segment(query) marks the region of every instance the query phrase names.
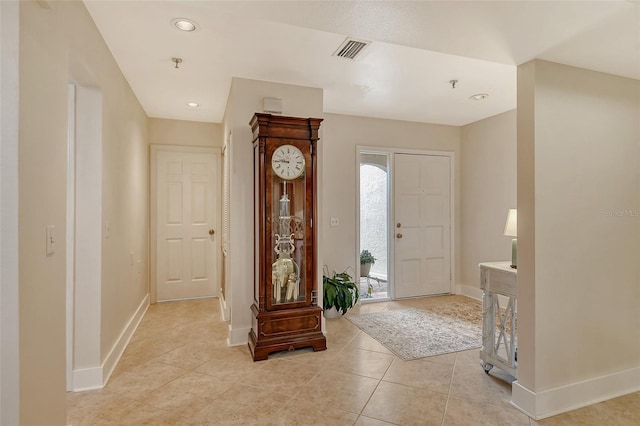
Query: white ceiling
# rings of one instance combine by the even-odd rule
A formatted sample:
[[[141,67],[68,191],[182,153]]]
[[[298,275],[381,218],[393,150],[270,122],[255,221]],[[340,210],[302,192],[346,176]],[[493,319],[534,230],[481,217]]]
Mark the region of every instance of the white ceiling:
[[[454,125],[463,125],[516,108],[516,65],[538,58],[633,78],[640,79],[640,3],[625,0],[575,1],[264,1],[155,1],[85,0],[85,4],[121,69],[148,115],[152,117],[213,122],[222,122],[232,77],[237,77],[324,88],[324,112]],[[347,36],[374,42],[354,61],[331,56]],[[198,31],[190,33],[181,32],[170,24],[171,18],[187,17],[199,23]],[[480,93],[490,94],[485,101],[470,101],[469,96]],[[171,57],[184,59],[179,69],[175,69]],[[185,106],[189,100],[202,105],[196,109]],[[454,90],[448,82],[453,79],[459,80]]]

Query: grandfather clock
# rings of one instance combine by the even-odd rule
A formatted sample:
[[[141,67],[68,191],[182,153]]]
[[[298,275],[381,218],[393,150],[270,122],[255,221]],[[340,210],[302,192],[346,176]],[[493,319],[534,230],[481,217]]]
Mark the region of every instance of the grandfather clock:
[[[326,350],[326,340],[321,330],[321,308],[317,306],[317,274],[316,255],[317,233],[316,210],[317,206],[316,155],[319,128],[322,119],[285,117],[256,113],[250,123],[253,133],[254,167],[254,301],[251,307],[252,323],[248,344],[254,361],[266,359],[271,352],[312,346],[315,351]]]

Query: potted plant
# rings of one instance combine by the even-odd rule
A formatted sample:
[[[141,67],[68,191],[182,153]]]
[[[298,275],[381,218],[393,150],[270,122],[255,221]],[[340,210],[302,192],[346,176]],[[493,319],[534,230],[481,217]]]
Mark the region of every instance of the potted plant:
[[[372,265],[375,263],[375,257],[367,250],[362,250],[360,254],[360,277],[364,277],[368,276]]]
[[[335,273],[331,276],[328,275],[328,271],[326,269],[323,275],[323,301],[325,317],[330,318],[334,318],[340,315],[344,315],[359,299],[359,293],[358,286],[354,283],[352,278],[347,271],[340,273]]]

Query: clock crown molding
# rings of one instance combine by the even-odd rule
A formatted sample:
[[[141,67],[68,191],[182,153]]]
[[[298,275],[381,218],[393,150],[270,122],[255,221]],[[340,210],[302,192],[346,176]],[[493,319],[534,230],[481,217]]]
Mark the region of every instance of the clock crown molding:
[[[253,140],[260,138],[273,137],[277,138],[307,140],[316,141],[319,139],[318,132],[322,118],[304,118],[280,116],[264,113],[255,113],[249,124],[250,124],[253,134]]]

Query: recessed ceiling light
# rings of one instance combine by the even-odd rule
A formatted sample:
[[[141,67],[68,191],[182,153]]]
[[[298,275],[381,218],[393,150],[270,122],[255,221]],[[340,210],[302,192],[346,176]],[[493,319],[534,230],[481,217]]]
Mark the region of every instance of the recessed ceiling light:
[[[185,18],[176,18],[171,20],[171,23],[178,29],[187,32],[191,32],[196,30],[198,26],[195,22],[189,19]]]
[[[477,94],[470,96],[470,100],[478,101],[486,99],[489,95],[487,94]]]
[[[198,108],[199,106],[199,104],[195,102],[188,102],[186,105],[191,108]]]

